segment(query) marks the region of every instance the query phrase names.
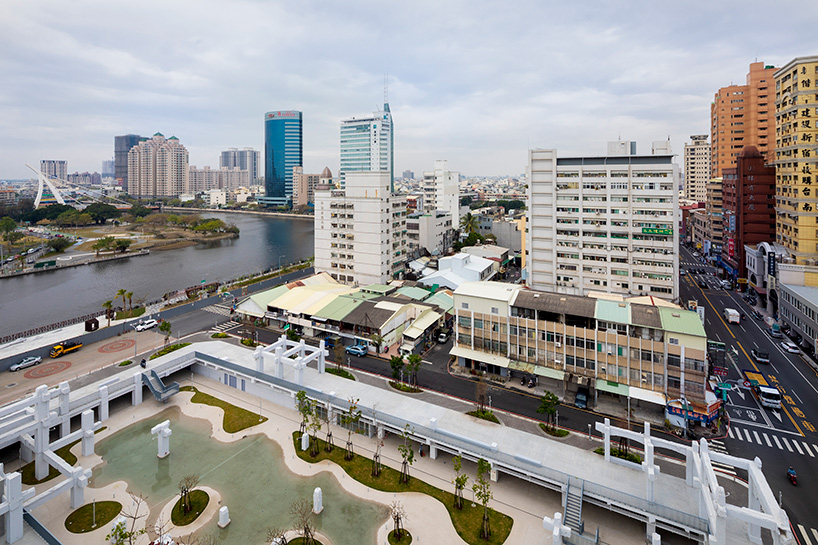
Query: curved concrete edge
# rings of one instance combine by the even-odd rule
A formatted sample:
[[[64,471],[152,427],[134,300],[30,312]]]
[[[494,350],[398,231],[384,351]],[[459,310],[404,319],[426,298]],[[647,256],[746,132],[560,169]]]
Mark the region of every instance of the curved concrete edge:
[[[203,527],[218,515],[218,511],[222,505],[221,496],[215,489],[205,486],[198,486],[193,490],[201,490],[207,493],[209,497],[208,503],[205,509],[191,524],[183,526],[174,526],[171,521],[171,513],[174,506],[179,499],[178,495],[173,497],[159,512],[155,520],[148,524],[149,532],[152,527],[152,537],[155,538],[159,537],[160,521],[162,522],[162,533],[171,535],[177,541],[181,538],[194,533]]]

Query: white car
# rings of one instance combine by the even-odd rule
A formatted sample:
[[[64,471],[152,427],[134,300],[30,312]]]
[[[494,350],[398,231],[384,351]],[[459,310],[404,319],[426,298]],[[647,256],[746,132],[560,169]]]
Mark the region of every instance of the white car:
[[[42,360],[42,358],[38,356],[32,356],[24,359],[20,362],[11,366],[9,371],[16,371],[24,369],[28,367],[33,366],[39,364]]]
[[[784,341],[780,343],[781,347],[786,351],[790,353],[800,353],[800,348],[799,350],[798,346],[791,342],[787,341]]]
[[[152,319],[138,323],[135,327],[135,331],[143,331],[157,326],[159,321]]]

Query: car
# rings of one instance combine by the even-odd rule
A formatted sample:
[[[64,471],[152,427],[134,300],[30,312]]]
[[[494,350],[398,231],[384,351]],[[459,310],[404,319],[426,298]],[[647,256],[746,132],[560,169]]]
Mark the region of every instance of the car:
[[[768,334],[773,338],[774,338],[778,339],[783,338],[782,332],[771,329],[768,329]]]
[[[687,274],[687,271],[684,269],[680,269],[680,275],[684,276],[685,275]]]
[[[763,351],[754,349],[751,349],[751,354],[755,361],[759,363],[769,364],[770,362],[769,353]]]
[[[699,283],[698,281],[698,285],[702,290],[707,289],[707,287],[708,287],[706,283],[702,281],[700,281]]]
[[[148,320],[139,322],[135,327],[135,331],[144,331],[151,328],[158,326],[158,321],[154,319],[150,319]]]
[[[763,316],[758,310],[754,309],[753,308],[752,316],[757,320],[762,320],[763,318]]]
[[[348,354],[355,355],[359,357],[365,356],[368,352],[367,347],[360,345],[350,345],[345,348],[345,353]]]
[[[800,350],[797,345],[789,341],[784,341],[780,343],[781,347],[786,351],[790,353],[800,353]]]
[[[24,359],[20,362],[11,366],[9,371],[16,371],[24,369],[28,367],[33,366],[39,364],[42,360],[42,358],[38,356],[31,356]]]
[[[575,398],[575,404],[578,408],[585,409],[587,408],[587,394],[582,391],[578,391]]]

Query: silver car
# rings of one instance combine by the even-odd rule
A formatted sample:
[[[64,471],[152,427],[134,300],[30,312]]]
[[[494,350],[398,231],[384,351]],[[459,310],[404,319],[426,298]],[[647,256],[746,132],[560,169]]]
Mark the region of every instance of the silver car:
[[[9,371],[16,371],[20,370],[39,364],[42,360],[42,358],[38,356],[32,356],[24,359],[20,362],[11,366]]]

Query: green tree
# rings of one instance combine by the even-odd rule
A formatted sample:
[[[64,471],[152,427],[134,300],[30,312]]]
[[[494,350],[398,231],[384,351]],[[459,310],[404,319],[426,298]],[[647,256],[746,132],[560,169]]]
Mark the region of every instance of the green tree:
[[[121,298],[123,303],[123,312],[126,308],[126,303],[125,305],[127,291],[124,289],[119,289],[116,294],[114,300],[115,302],[117,298]]]
[[[138,521],[146,516],[147,512],[140,513],[142,505],[146,503],[147,497],[130,493],[131,499],[131,507],[127,510],[123,509],[122,515],[126,520],[116,525],[108,535],[104,538],[116,545],[132,545],[137,541],[139,537],[147,532],[147,528],[135,529]]]
[[[99,224],[103,224],[107,222],[107,220],[117,218],[121,216],[121,211],[112,205],[101,203],[93,203],[85,208],[82,212],[89,214],[93,219],[93,221]]]
[[[551,429],[554,415],[556,412],[556,408],[560,403],[559,398],[554,393],[546,391],[540,399],[540,405],[537,409],[537,412],[543,414],[543,413],[547,415],[547,426]]]
[[[113,302],[109,300],[103,303],[102,306],[105,310],[106,311],[107,325],[110,326],[111,316],[111,311],[113,306]]]
[[[72,209],[65,211],[58,216],[55,221],[58,225],[65,226],[78,225],[79,212],[72,208]]]
[[[420,355],[412,353],[407,358],[407,362],[406,367],[410,374],[410,382],[416,389],[418,386],[417,375],[422,363],[422,359]]]
[[[17,227],[17,223],[9,216],[4,216],[0,221],[0,232],[2,232],[5,239],[7,240],[10,233],[14,231]]]
[[[77,218],[77,223],[78,225],[82,225],[84,226],[93,223],[93,218],[90,214],[84,213],[80,213]]]
[[[476,233],[478,228],[478,218],[469,212],[460,219],[460,228],[462,232],[467,234]]]
[[[397,447],[402,459],[400,482],[405,484],[409,482],[410,478],[409,471],[409,466],[413,465],[414,457],[411,435],[413,431],[408,423],[401,432],[402,443]]]
[[[296,395],[296,407],[302,418],[299,430],[299,433],[303,435],[305,432],[311,415],[313,410],[313,405],[311,400],[307,396],[305,391],[301,390]]]
[[[67,239],[63,237],[55,238],[48,241],[47,245],[52,248],[52,250],[58,253],[64,252],[72,243]]]
[[[167,345],[172,330],[172,326],[170,322],[164,319],[158,326],[159,331],[164,334],[164,344]]]
[[[468,475],[465,473],[461,473],[462,467],[462,459],[460,455],[453,457],[453,467],[455,474],[455,476],[452,482],[455,486],[455,499],[454,506],[458,509],[462,509],[463,505],[463,492],[468,481]]]
[[[468,206],[472,203],[473,199],[472,197],[467,195],[460,198],[460,205],[463,206]]]
[[[114,251],[124,253],[131,245],[133,241],[130,239],[117,238],[114,242]]]
[[[132,301],[133,293],[132,291],[128,291],[125,296],[128,300],[129,304],[129,310],[133,310]]]
[[[96,251],[96,255],[98,258],[100,250],[107,250],[111,248],[115,243],[115,238],[111,236],[107,236],[96,240],[92,247]]]
[[[352,460],[354,455],[353,448],[353,444],[351,438],[353,433],[362,433],[358,430],[357,425],[362,416],[362,412],[358,407],[359,399],[350,398],[348,401],[349,405],[346,411],[341,412],[339,416],[341,425],[347,429],[348,433],[348,437],[346,445],[346,449],[345,460]]]
[[[380,350],[382,345],[384,341],[384,339],[381,335],[377,333],[373,333],[369,338],[370,340],[376,348],[376,353],[380,353]]]
[[[390,359],[390,366],[392,370],[392,376],[396,381],[400,379],[401,375],[401,371],[403,370],[405,363],[403,357],[400,355],[393,355]]]
[[[478,462],[477,477],[476,482],[473,484],[472,489],[483,507],[483,519],[481,533],[482,538],[488,540],[491,534],[488,503],[493,497],[490,482],[487,477],[491,469],[491,465],[481,457]]]

